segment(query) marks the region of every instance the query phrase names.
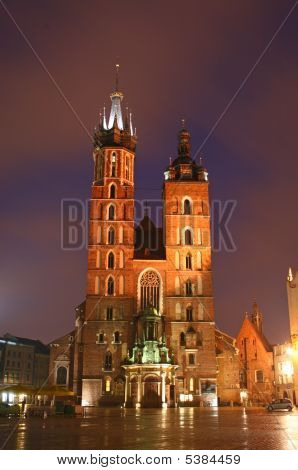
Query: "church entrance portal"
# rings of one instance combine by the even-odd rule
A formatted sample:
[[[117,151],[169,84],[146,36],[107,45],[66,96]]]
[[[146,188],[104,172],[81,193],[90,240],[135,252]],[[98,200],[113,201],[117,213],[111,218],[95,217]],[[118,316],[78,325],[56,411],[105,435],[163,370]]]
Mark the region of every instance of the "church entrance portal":
[[[161,405],[160,388],[160,382],[159,377],[154,376],[150,376],[145,378],[144,383],[144,390],[143,401],[142,406],[147,407],[157,407]]]

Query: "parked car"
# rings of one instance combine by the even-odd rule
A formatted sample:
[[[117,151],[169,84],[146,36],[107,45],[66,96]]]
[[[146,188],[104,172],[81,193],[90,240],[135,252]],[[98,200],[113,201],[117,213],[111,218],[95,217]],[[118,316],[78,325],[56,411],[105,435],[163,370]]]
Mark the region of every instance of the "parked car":
[[[279,410],[285,410],[292,411],[293,409],[293,405],[290,399],[286,398],[282,398],[284,399],[275,400],[270,403],[267,405],[267,409],[268,411]]]

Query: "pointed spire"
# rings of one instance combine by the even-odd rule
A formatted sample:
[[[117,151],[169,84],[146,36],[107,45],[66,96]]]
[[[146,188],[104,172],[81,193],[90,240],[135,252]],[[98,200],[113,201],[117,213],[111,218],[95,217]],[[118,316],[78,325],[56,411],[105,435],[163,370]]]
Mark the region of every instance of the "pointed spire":
[[[130,130],[129,118],[128,107],[126,107],[125,117],[124,122],[124,128],[127,132],[128,131]]]
[[[117,114],[115,114],[114,117],[113,128],[118,129],[119,129],[117,119]]]
[[[178,152],[179,158],[180,158],[184,160],[189,160],[190,158],[190,135],[188,131],[186,130],[185,125],[185,119],[181,119],[182,127],[178,135]]]
[[[132,114],[131,111],[129,115],[130,125],[130,134],[133,135],[134,135],[133,132],[132,118]]]
[[[120,64],[118,63],[115,64],[116,70],[116,74],[115,89],[116,92],[119,91],[119,72]]]
[[[110,96],[112,102],[111,109],[108,126],[108,130],[112,128],[115,122],[115,115],[117,118],[117,124],[119,129],[123,130],[123,123],[121,106],[121,102],[123,98],[123,93],[119,91],[119,64],[116,64],[116,77],[115,90]]]
[[[291,267],[289,267],[288,275],[287,278],[288,282],[292,282],[293,280],[293,275]]]

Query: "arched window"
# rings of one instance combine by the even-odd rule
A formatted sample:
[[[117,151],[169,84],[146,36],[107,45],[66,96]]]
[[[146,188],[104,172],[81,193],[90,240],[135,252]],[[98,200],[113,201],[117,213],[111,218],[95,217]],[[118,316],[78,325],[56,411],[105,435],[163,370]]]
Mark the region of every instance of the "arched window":
[[[123,228],[121,225],[119,228],[119,243],[121,243],[122,245],[123,241]]]
[[[113,152],[111,158],[111,177],[115,177],[116,175],[116,152]]]
[[[176,320],[181,320],[181,305],[180,303],[176,303],[175,310],[176,316]]]
[[[126,156],[125,161],[125,178],[128,179],[129,179],[129,158],[130,157]]]
[[[153,305],[159,312],[160,304],[160,281],[159,277],[157,273],[153,271],[147,271],[142,274],[140,281],[140,299],[141,309],[143,310],[149,305]]]
[[[198,319],[199,321],[203,321],[204,319],[204,307],[202,303],[199,303],[198,314]]]
[[[110,351],[108,351],[105,356],[104,369],[107,370],[112,370],[112,355]]]
[[[180,334],[180,344],[181,346],[185,346],[186,344],[186,339],[185,334],[186,333],[182,332]]]
[[[115,331],[117,332],[114,332],[114,343],[120,343],[120,335],[119,331]]]
[[[187,296],[191,296],[193,294],[193,290],[191,281],[189,280],[187,280],[185,285],[186,287],[186,294]]]
[[[119,268],[123,268],[124,266],[124,253],[121,249],[119,252]]]
[[[186,309],[186,319],[188,322],[192,322],[193,320],[193,310],[191,306],[188,306]]]
[[[114,199],[116,196],[116,187],[113,183],[110,187],[110,199]]]
[[[203,292],[202,277],[200,276],[198,276],[197,284],[198,286],[198,293],[196,294],[201,295],[203,294]]]
[[[114,281],[112,277],[110,277],[108,278],[107,287],[107,291],[108,295],[113,295],[114,293]]]
[[[190,377],[189,384],[189,391],[190,393],[194,392],[194,378],[192,377]]]
[[[184,233],[184,239],[185,245],[191,245],[193,244],[193,240],[192,233],[190,229],[186,229]]]
[[[97,334],[97,343],[104,343],[104,334],[105,333],[101,332]]]
[[[198,251],[197,256],[197,267],[200,271],[202,268],[202,255],[200,251]]]
[[[106,310],[106,317],[107,321],[109,321],[113,320],[113,307],[109,306],[108,306]]]
[[[183,212],[186,216],[187,215],[191,214],[191,203],[189,199],[185,199],[184,201],[183,208]]]
[[[114,220],[115,218],[115,206],[112,204],[111,204],[108,209],[108,220]]]
[[[61,366],[57,368],[56,383],[58,385],[66,385],[67,383],[67,369],[66,367]]]
[[[96,267],[99,268],[100,266],[100,252],[98,249],[96,252]]]
[[[110,269],[114,269],[115,262],[115,258],[113,252],[109,252],[108,257],[108,268]]]
[[[100,292],[100,280],[98,276],[96,276],[95,281],[95,294],[99,294]]]
[[[115,231],[113,227],[110,227],[108,233],[108,244],[112,245],[115,244]]]
[[[121,274],[119,277],[119,295],[123,295],[124,293],[124,278]]]
[[[191,254],[188,253],[186,256],[186,269],[192,269],[192,258]]]
[[[98,244],[101,243],[101,226],[99,226],[97,227],[96,240]]]
[[[110,393],[111,391],[111,378],[109,377],[108,376],[105,380],[105,392]],[[110,370],[109,368],[108,370]]]

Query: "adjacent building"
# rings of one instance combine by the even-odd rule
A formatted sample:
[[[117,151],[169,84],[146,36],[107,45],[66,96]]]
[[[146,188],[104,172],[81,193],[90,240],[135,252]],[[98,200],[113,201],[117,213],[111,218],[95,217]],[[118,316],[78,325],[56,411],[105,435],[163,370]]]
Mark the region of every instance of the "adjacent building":
[[[292,344],[290,341],[284,343],[273,346],[274,361],[275,379],[276,394],[276,398],[290,398],[296,404],[296,400],[294,388],[294,378],[293,357],[293,353]]]
[[[74,336],[75,332],[74,330],[69,333],[51,342],[50,346],[49,379],[49,386],[58,388],[59,387],[68,390],[73,390],[73,379],[74,347]]]
[[[1,398],[3,402],[8,400],[8,390],[16,390],[15,386],[19,386],[19,390],[26,389],[30,391],[41,389],[47,386],[49,369],[49,348],[40,341],[21,337],[17,337],[7,333],[0,340],[0,376]],[[10,401],[14,401],[13,392],[10,396]]]
[[[256,302],[253,302],[253,310],[251,314],[246,313],[245,317],[236,341],[236,345],[239,350],[240,376],[241,397],[243,401],[247,401],[256,404],[262,404],[272,400],[275,396],[275,382],[274,369],[273,348],[269,343],[263,333],[263,316]]]
[[[292,346],[292,359],[294,379],[294,383],[293,398],[295,403],[298,403],[298,270],[292,270],[290,267],[287,279],[287,290],[289,311],[290,329],[290,335]]]

